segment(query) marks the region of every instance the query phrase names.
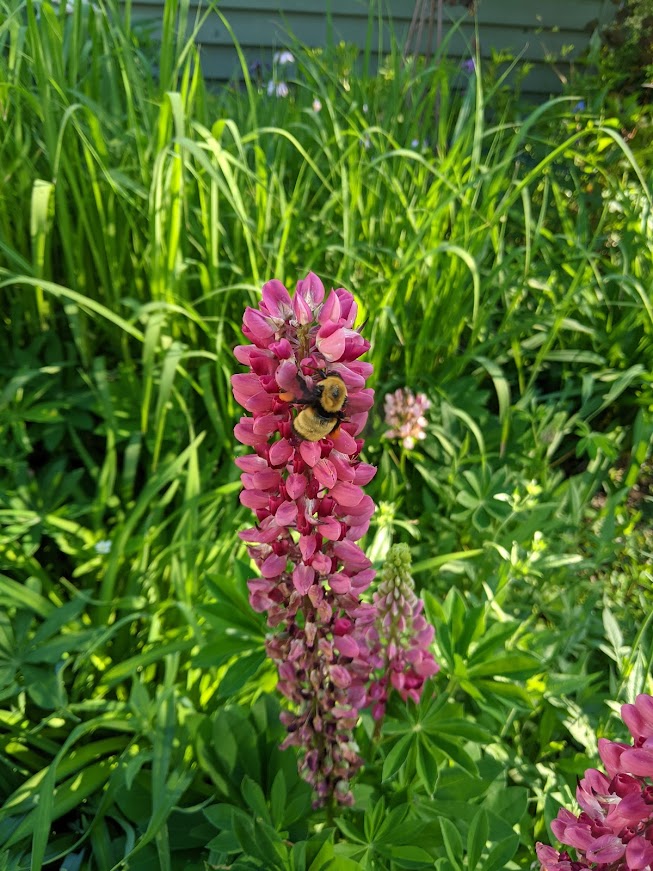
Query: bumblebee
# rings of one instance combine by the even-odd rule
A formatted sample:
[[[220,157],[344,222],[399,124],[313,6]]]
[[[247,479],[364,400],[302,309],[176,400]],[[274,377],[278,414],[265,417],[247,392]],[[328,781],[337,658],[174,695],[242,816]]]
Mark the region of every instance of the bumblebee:
[[[300,438],[307,441],[316,442],[332,434],[344,418],[343,408],[347,399],[347,388],[342,378],[336,374],[328,374],[311,389],[310,394],[300,400],[295,400],[295,404],[302,404],[306,406],[296,415],[293,421],[293,432]]]

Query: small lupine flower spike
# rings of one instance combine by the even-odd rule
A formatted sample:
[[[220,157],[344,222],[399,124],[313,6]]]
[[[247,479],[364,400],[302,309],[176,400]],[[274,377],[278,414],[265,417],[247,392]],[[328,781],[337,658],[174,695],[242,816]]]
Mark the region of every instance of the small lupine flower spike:
[[[422,616],[423,601],[415,595],[413,578],[410,573],[411,565],[410,549],[404,544],[396,544],[391,548],[385,563],[380,584],[373,598],[377,613],[375,625],[370,631],[374,666],[379,670],[377,679],[372,683],[369,695],[373,706],[372,713],[376,721],[384,716],[389,691],[394,688],[405,701],[409,698],[415,702],[419,701],[425,680],[439,671],[439,667],[430,650],[434,635],[434,627]]]
[[[399,388],[393,393],[386,395],[384,402],[385,423],[392,428],[384,434],[386,438],[401,440],[404,447],[409,450],[415,447],[416,441],[425,439],[427,422],[425,413],[430,407],[430,402],[424,393],[418,393],[416,397],[409,388]]]
[[[349,780],[361,763],[351,732],[366,701],[371,665],[366,640],[369,627],[374,621],[374,607],[359,598],[373,580],[374,570],[356,541],[367,531],[375,505],[363,489],[377,470],[359,459],[364,440],[360,436],[373,402],[373,391],[364,386],[373,366],[358,359],[370,346],[355,328],[357,304],[345,289],[332,290],[326,298],[321,280],[311,273],[298,284],[293,297],[279,280],[265,283],[259,308],[245,310],[242,333],[253,343],[235,348],[236,357],[250,372],[232,376],[233,396],[249,412],[234,429],[236,439],[255,450],[235,461],[242,471],[241,502],[255,512],[257,525],[241,533],[262,576],[249,581],[250,603],[256,611],[267,613],[268,624],[278,630],[268,638],[267,651],[278,667],[279,689],[294,707],[281,716],[289,734],[283,745],[300,747],[300,771],[314,788],[318,805],[333,796],[345,805],[353,802]],[[320,391],[319,384],[330,375],[339,376],[346,388],[346,399],[337,423],[327,436],[313,441],[300,438],[292,421]]]
[[[578,817],[563,807],[551,825],[554,835],[564,844],[575,849],[576,860],[566,851],[559,852],[552,847],[538,843],[536,849],[542,871],[577,871],[581,869],[596,869],[600,871],[647,871],[653,867],[653,696],[642,694],[636,698],[635,703],[621,706],[622,717],[633,738],[633,745],[599,739],[599,753],[606,769],[607,775],[595,769],[588,769],[578,786],[576,796],[582,810]]]

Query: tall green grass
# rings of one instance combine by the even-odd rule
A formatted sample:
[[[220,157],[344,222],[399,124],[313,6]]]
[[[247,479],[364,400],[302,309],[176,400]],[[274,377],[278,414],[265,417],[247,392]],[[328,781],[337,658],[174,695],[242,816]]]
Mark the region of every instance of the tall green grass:
[[[200,810],[216,796],[238,803],[237,767],[222,772],[206,737],[227,702],[248,704],[275,683],[262,655],[265,626],[249,611],[235,532],[245,518],[238,505],[232,429],[237,413],[228,387],[243,309],[271,276],[292,283],[310,270],[355,292],[361,306],[379,393],[402,384],[428,391],[435,405],[425,452],[409,458],[382,440],[381,404],[372,417],[368,451],[383,469],[373,495],[383,501],[372,547],[381,559],[392,535],[416,536],[417,574],[435,592],[455,575],[493,611],[508,606],[519,582],[522,605],[542,569],[533,543],[544,528],[549,569],[564,586],[579,564],[591,569],[597,554],[577,553],[590,499],[604,486],[609,497],[592,540],[602,558],[608,555],[626,497],[649,450],[652,351],[650,154],[635,156],[613,122],[575,115],[575,98],[558,98],[529,109],[495,100],[500,83],[483,82],[482,70],[468,78],[442,59],[404,62],[396,46],[378,75],[367,79],[352,74],[349,55],[293,47],[297,57],[287,100],[272,98],[250,78],[242,55],[241,83],[207,90],[191,36],[200,25],[184,2],[166,1],[161,47],[133,24],[129,5],[75,3],[72,14],[45,3],[0,2],[0,282],[2,358],[0,492],[0,773],[0,845],[11,868],[36,868],[78,855],[88,868],[139,867],[201,867],[201,851],[212,837]],[[613,478],[620,457],[625,477]]]

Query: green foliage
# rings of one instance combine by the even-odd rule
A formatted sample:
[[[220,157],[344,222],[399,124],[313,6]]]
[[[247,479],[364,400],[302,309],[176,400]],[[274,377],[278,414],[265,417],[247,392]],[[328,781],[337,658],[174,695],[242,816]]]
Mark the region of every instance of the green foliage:
[[[0,144],[0,442],[0,868],[276,869],[527,869],[559,801],[570,804],[576,776],[596,760],[596,736],[617,729],[613,705],[649,687],[652,657],[650,443],[653,435],[650,144],[629,134],[609,103],[573,109],[578,98],[558,98],[526,110],[506,97],[502,79],[479,71],[466,80],[448,64],[402,58],[396,46],[376,77],[358,76],[350,46],[323,51],[293,46],[296,61],[287,99],[270,98],[242,60],[244,84],[206,93],[193,40],[203,16],[191,23],[186,5],[166,2],[161,49],[114,3],[61,5],[0,0],[0,110],[7,131]],[[354,809],[314,811],[291,750],[282,752],[274,673],[264,656],[265,622],[246,601],[250,565],[235,533],[250,520],[239,506],[232,429],[238,417],[229,384],[242,313],[268,277],[292,282],[311,270],[354,291],[367,322],[378,402],[367,433],[366,458],[381,470],[368,490],[380,507],[366,549],[379,565],[395,538],[411,545],[441,668],[419,706],[392,704],[381,733],[364,717],[355,736],[367,763],[358,781]],[[404,384],[429,396],[427,438],[410,451],[383,436],[383,394]]]

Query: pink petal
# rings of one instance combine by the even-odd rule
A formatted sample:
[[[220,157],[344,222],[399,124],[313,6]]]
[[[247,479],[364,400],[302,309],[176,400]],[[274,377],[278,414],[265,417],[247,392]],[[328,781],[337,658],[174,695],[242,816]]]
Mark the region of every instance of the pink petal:
[[[245,402],[234,390],[234,397],[246,410],[256,415],[271,411],[273,407],[273,397],[265,391],[261,390],[256,394],[245,399]]]
[[[284,438],[271,445],[269,455],[271,464],[274,466],[278,466],[285,465],[294,454],[294,449],[288,440]]]
[[[254,473],[268,468],[267,462],[261,457],[256,454],[249,454],[244,456],[235,458],[234,461],[238,468],[247,473]]]
[[[354,471],[355,473],[354,482],[360,486],[365,486],[371,481],[376,474],[377,468],[369,464],[361,462],[356,466]]]
[[[322,282],[316,274],[309,272],[305,279],[298,281],[296,288],[296,293],[309,304],[310,308],[314,310],[321,304],[324,298],[325,290]]]
[[[626,848],[626,859],[627,867],[633,871],[640,871],[653,863],[653,844],[642,836],[637,835],[631,839]]]
[[[365,555],[361,548],[352,542],[347,540],[343,540],[335,543],[333,549],[336,556],[344,563],[347,568],[355,571],[370,568],[371,562]]]
[[[278,431],[280,421],[279,417],[273,414],[261,414],[263,415],[258,415],[253,418],[253,429],[254,433],[266,437]]]
[[[300,293],[296,292],[293,298],[293,311],[296,321],[301,325],[306,325],[312,323],[313,319],[313,309],[306,299]]]
[[[349,636],[336,636],[334,639],[334,646],[343,656],[355,658],[359,655],[359,647],[356,641]]]
[[[321,485],[327,488],[331,488],[336,484],[337,478],[337,474],[334,464],[327,459],[323,458],[317,462],[313,468],[313,473]]]
[[[274,356],[280,360],[287,360],[294,356],[291,344],[285,337],[269,344],[269,350]]]
[[[265,578],[277,578],[286,570],[287,562],[287,558],[273,553],[268,556],[263,562],[260,567],[261,574]]]
[[[325,574],[329,572],[331,568],[331,559],[325,554],[320,551],[313,555],[312,564],[316,570],[322,574]]]
[[[266,308],[270,315],[281,320],[288,320],[292,311],[292,302],[289,294],[282,282],[276,279],[272,279],[264,284],[262,290],[262,297]]]
[[[301,496],[305,491],[307,483],[306,476],[292,472],[288,477],[286,481],[286,490],[291,499],[295,500]]]
[[[351,685],[352,679],[348,670],[342,666],[335,664],[329,668],[329,674],[335,685],[340,688],[346,688]]]
[[[624,750],[620,758],[620,769],[627,773],[642,777],[653,777],[653,752],[648,750],[635,748]]]
[[[306,595],[313,584],[315,577],[315,570],[311,567],[300,563],[293,571],[292,578],[295,589],[302,595]]]
[[[376,575],[376,572],[372,567],[361,571],[352,576],[351,580],[354,591],[359,594],[365,591],[373,581]]]
[[[312,557],[316,550],[317,546],[317,542],[314,534],[309,536],[301,536],[299,542],[299,548],[304,560],[307,561]]]
[[[318,530],[324,538],[330,541],[336,541],[340,538],[341,530],[341,523],[333,517],[327,517],[317,525]]]
[[[325,325],[329,322],[336,324],[340,321],[341,311],[340,301],[336,293],[332,290],[329,294],[320,311],[318,320],[321,325]]]
[[[247,306],[244,313],[243,323],[251,333],[253,340],[258,344],[260,342],[264,343],[275,335],[276,329],[271,324],[269,320],[257,310]]]
[[[350,458],[346,455],[337,450],[333,449],[329,455],[329,460],[335,468],[338,480],[345,481],[350,483],[354,482],[355,476],[355,472],[352,466]]]
[[[365,389],[353,393],[349,393],[347,401],[347,410],[349,414],[355,414],[368,411],[374,406],[374,390],[370,389]]]
[[[254,487],[264,490],[273,489],[277,489],[281,480],[281,476],[278,470],[270,469],[256,472],[251,476]]]
[[[298,511],[298,507],[296,503],[285,500],[275,513],[275,522],[281,527],[285,527],[293,525],[297,519]]]
[[[362,489],[354,484],[343,482],[338,482],[332,489],[330,495],[342,506],[347,508],[357,506],[361,501],[365,495]]]
[[[242,418],[240,423],[234,427],[234,437],[241,443],[251,447],[259,447],[264,445],[268,442],[263,436],[254,433],[252,419],[248,418]]]
[[[271,517],[261,522],[260,528],[254,527],[238,532],[238,537],[245,542],[270,543],[276,540],[279,536],[279,528]]]
[[[298,372],[296,364],[291,360],[284,360],[277,368],[275,374],[275,380],[280,389],[287,392],[297,393],[298,379]],[[297,399],[301,398],[299,395]]]
[[[336,437],[333,440],[334,447],[340,452],[350,456],[357,453],[357,445],[355,439],[341,426]]]
[[[312,469],[321,457],[321,449],[318,442],[310,442],[302,440],[299,447],[300,454],[305,463]]]
[[[338,288],[334,291],[340,301],[341,313],[340,317],[344,320],[345,326],[352,327],[355,322],[358,312],[358,306],[352,294],[344,288]]]
[[[617,774],[622,772],[620,765],[620,759],[623,752],[627,749],[629,749],[629,745],[614,742],[601,737],[598,741],[598,749],[600,757],[605,767],[609,777],[613,777]]]
[[[334,592],[339,595],[343,595],[351,591],[351,582],[349,576],[343,573],[335,573],[328,576],[329,585]]]
[[[586,855],[589,860],[597,862],[601,864],[614,862],[622,857],[625,852],[625,845],[617,835],[606,834],[594,839],[592,846],[586,849]]]
[[[264,510],[269,508],[270,503],[270,499],[269,495],[257,490],[247,490],[245,489],[240,492],[239,497],[241,504],[253,510]]]
[[[327,362],[335,361],[340,359],[345,349],[345,335],[343,329],[337,329],[330,334],[326,335],[322,334],[323,327],[318,334],[316,340],[316,344],[319,351],[324,357]]]

